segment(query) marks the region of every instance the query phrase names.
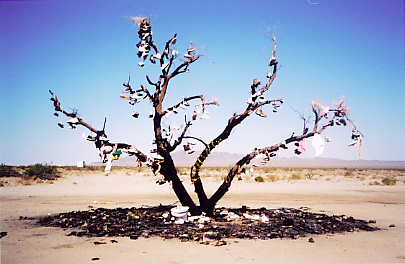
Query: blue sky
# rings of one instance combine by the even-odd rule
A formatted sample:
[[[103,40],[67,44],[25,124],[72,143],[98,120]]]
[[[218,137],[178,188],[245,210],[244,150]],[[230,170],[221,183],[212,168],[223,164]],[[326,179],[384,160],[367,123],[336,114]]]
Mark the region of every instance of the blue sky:
[[[277,37],[277,58],[281,67],[274,83],[265,98],[284,98],[285,104],[277,114],[272,114],[270,108],[262,110],[269,114],[266,119],[253,115],[234,131],[230,139],[220,145],[217,150],[233,153],[246,153],[255,147],[269,146],[301,130],[302,122],[292,108],[309,116],[312,99],[329,105],[344,96],[351,109],[351,118],[365,135],[361,159],[372,160],[405,160],[404,121],[404,2],[399,0],[321,0],[255,1],[0,1],[0,126],[0,163],[18,165],[45,162],[60,165],[75,164],[77,160],[98,161],[98,156],[93,144],[81,139],[82,133],[90,134],[82,126],[74,130],[58,128],[57,123],[68,118],[53,116],[53,109],[48,90],[55,91],[64,109],[76,108],[84,120],[99,128],[107,116],[107,133],[111,141],[131,143],[147,154],[152,145],[152,122],[147,117],[151,105],[145,101],[135,107],[142,114],[138,120],[131,117],[134,107],[119,98],[130,71],[132,86],[146,85],[145,75],[156,78],[157,66],[149,65],[142,68],[137,66],[137,30],[126,17],[141,15],[151,17],[154,40],[160,47],[177,32],[179,38],[175,48],[183,53],[192,40],[203,57],[191,66],[190,72],[179,76],[172,81],[165,106],[168,107],[187,96],[203,93],[208,98],[216,98],[222,106],[209,108],[211,119],[196,122],[190,129],[190,135],[197,136],[208,142],[221,132],[230,116],[245,109],[253,78],[265,81],[272,44],[267,29]],[[349,128],[334,127],[325,132],[333,139],[326,146],[323,157],[346,159],[358,159],[358,148],[349,148],[351,132]],[[167,125],[184,125],[184,112],[165,121]],[[280,156],[288,157],[293,155],[291,150],[280,152]],[[310,151],[301,157],[312,158],[314,152]]]

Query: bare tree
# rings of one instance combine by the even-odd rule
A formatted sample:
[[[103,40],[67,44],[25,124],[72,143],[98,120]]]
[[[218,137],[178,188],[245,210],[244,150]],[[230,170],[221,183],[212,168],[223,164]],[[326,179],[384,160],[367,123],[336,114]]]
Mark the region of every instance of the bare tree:
[[[308,126],[309,119],[302,117],[304,125],[302,133],[298,135],[293,134],[277,144],[261,148],[256,148],[241,159],[232,167],[215,193],[209,199],[205,192],[199,172],[201,167],[214,148],[230,137],[232,130],[254,112],[261,117],[266,117],[262,110],[262,106],[270,106],[275,113],[283,103],[283,99],[266,99],[265,95],[276,78],[278,63],[276,57],[276,37],[272,38],[274,44],[268,66],[270,70],[266,77],[268,81],[263,85],[255,78],[249,88],[251,95],[247,102],[246,109],[241,113],[235,113],[229,119],[222,132],[209,143],[205,143],[202,139],[188,135],[188,128],[198,119],[208,119],[208,106],[213,105],[219,105],[217,101],[207,101],[203,95],[197,95],[183,98],[180,102],[164,110],[163,105],[169,86],[170,81],[181,74],[188,72],[190,65],[196,62],[201,56],[192,42],[183,55],[173,48],[177,40],[177,33],[165,43],[163,50],[159,50],[154,41],[149,18],[143,17],[132,17],[131,21],[138,26],[138,34],[139,38],[137,55],[140,60],[138,64],[141,68],[149,61],[161,69],[155,81],[146,74],[146,80],[149,87],[140,84],[140,89],[133,89],[129,81],[123,84],[125,88],[121,97],[134,106],[142,100],[147,100],[151,102],[154,110],[149,117],[153,117],[155,150],[150,151],[156,155],[152,158],[143,153],[133,146],[123,143],[110,143],[105,133],[105,122],[102,130],[97,130],[78,117],[76,111],[69,113],[62,109],[56,95],[51,92],[56,116],[60,112],[69,117],[68,124],[73,128],[77,125],[83,125],[97,136],[88,136],[88,140],[94,141],[102,160],[107,163],[106,168],[106,174],[110,171],[112,161],[118,156],[124,153],[135,155],[140,163],[150,167],[155,174],[161,174],[164,180],[171,183],[174,191],[182,205],[190,208],[191,214],[198,215],[204,212],[210,216],[216,204],[228,191],[235,176],[243,172],[246,166],[254,159],[260,159],[262,164],[269,162],[281,149],[287,149],[289,144],[294,144],[295,152],[298,155],[306,151],[306,138],[315,137],[321,150],[323,139],[318,136],[328,128],[337,125],[350,125],[354,128],[352,133],[353,145],[361,141],[363,136],[348,117],[348,109],[345,103],[344,99],[333,108],[314,103],[312,103],[312,109],[314,120],[312,125]],[[183,144],[183,148],[191,154],[192,146],[184,139],[199,141],[205,146],[190,170],[190,179],[198,196],[199,204],[194,202],[184,187],[178,175],[171,153]],[[162,124],[162,118],[169,118],[173,114],[177,114],[180,109],[186,109],[196,100],[190,121],[186,115],[184,128],[176,133],[175,128]],[[136,119],[140,113],[134,112],[133,115]],[[179,65],[175,66],[175,62],[180,61]]]

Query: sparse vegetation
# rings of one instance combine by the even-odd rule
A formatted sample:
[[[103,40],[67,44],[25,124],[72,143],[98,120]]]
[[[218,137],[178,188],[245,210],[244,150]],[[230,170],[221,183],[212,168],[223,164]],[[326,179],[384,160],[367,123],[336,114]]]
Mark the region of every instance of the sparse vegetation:
[[[60,168],[67,171],[101,171],[99,172],[104,171],[104,168],[101,166],[88,166],[84,167],[70,166],[61,166]]]
[[[383,185],[390,186],[396,185],[396,181],[395,179],[385,178],[382,180]]]
[[[177,167],[176,169],[179,175],[189,175],[189,168],[187,167]],[[219,170],[216,168],[214,169],[212,170]]]
[[[292,172],[289,179],[292,180],[302,180],[303,176],[302,178],[302,173],[297,171],[293,171],[295,172]]]
[[[314,175],[313,174],[312,172],[307,172],[309,173],[305,173],[305,177],[310,180],[312,179]]]
[[[21,175],[22,174],[18,171],[17,171],[15,167],[6,165],[5,164],[1,164],[0,167],[0,177],[20,177]]]
[[[278,175],[274,174],[270,174],[269,173],[268,178],[271,182],[275,182],[280,180],[278,179],[280,179]]]
[[[60,173],[58,171],[56,166],[55,166],[44,164],[37,163],[37,164],[30,166],[27,167],[24,174],[23,178],[26,179],[31,179],[36,180],[34,179],[49,180],[54,180],[60,177]]]
[[[355,169],[345,169],[344,175],[345,177],[349,177],[353,176],[354,170]]]
[[[75,167],[78,169],[82,169],[90,171],[103,171],[104,168],[100,166],[87,166],[84,168],[79,168]]]
[[[337,182],[347,180],[365,181],[370,186],[388,186],[405,184],[405,172],[401,170],[367,169],[339,169],[319,168],[315,169],[303,168],[282,168],[256,167],[252,173],[247,170],[247,174],[242,174],[243,179],[249,179],[254,182],[267,182],[272,183],[280,181],[287,181],[308,180],[315,181],[320,180]],[[12,166],[0,164],[0,174],[3,178],[0,183],[0,187],[6,187],[18,184],[27,185],[33,184],[37,181],[47,180],[46,183],[51,185],[51,180],[56,180],[62,175],[79,175],[84,176],[92,174],[103,173],[105,169],[101,166],[88,166],[83,168],[79,168],[75,166],[55,166],[44,164],[38,164],[27,166]],[[113,173],[117,174],[121,173],[128,176],[139,177],[150,177],[154,179],[154,175],[149,168],[132,166],[116,166]],[[215,181],[222,180],[224,176],[228,173],[230,167],[203,167],[200,171],[201,177]],[[189,177],[189,167],[177,167],[178,174],[183,177]],[[345,177],[344,174],[349,174],[353,177]]]
[[[88,169],[89,167],[80,168],[76,166],[63,166],[59,167],[67,171],[78,171],[83,170],[87,168]]]
[[[262,176],[258,176],[257,177],[256,176],[254,180],[256,181],[254,182],[264,182],[264,178]]]

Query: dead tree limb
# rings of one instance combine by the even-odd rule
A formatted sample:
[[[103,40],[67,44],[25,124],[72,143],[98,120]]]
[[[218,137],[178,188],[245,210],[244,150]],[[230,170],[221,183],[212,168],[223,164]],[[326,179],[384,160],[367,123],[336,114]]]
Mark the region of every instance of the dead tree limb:
[[[178,110],[176,109],[181,108],[185,109],[189,106],[188,102],[195,99],[199,99],[203,102],[204,102],[204,98],[203,95],[195,95],[197,96],[186,97],[188,98],[183,98],[183,100],[175,105],[166,109],[166,110],[162,112],[162,115],[165,115],[172,112]]]
[[[273,36],[274,47],[268,65],[270,69],[266,77],[270,79],[262,87],[260,81],[254,78],[247,107],[242,113],[236,113],[230,117],[223,131],[208,144],[199,138],[187,135],[190,127],[197,117],[202,109],[201,119],[208,118],[207,106],[219,104],[215,101],[206,101],[202,94],[185,98],[179,103],[168,108],[163,108],[163,103],[166,97],[171,79],[181,74],[189,72],[190,65],[197,61],[202,55],[198,54],[192,42],[182,57],[173,45],[177,42],[177,33],[165,43],[162,53],[153,40],[152,28],[148,17],[134,17],[130,20],[138,26],[138,35],[139,39],[137,56],[141,59],[138,64],[141,68],[149,61],[161,69],[155,79],[146,75],[147,84],[151,86],[150,91],[142,85],[140,90],[132,89],[129,76],[128,83],[123,84],[125,88],[121,97],[133,105],[147,98],[152,104],[154,109],[153,122],[153,126],[156,148],[150,152],[157,154],[154,158],[150,158],[138,150],[134,146],[122,143],[110,143],[105,134],[105,122],[103,130],[97,130],[77,116],[77,111],[67,112],[60,107],[60,103],[55,94],[51,92],[56,116],[58,111],[71,118],[70,124],[81,125],[96,133],[96,137],[88,137],[89,141],[94,141],[102,159],[107,162],[106,168],[111,165],[114,155],[120,155],[122,152],[137,156],[139,160],[144,162],[151,167],[154,173],[160,173],[166,181],[171,182],[173,190],[182,205],[190,207],[191,214],[196,215],[203,213],[212,214],[214,207],[229,189],[232,181],[236,175],[244,170],[244,166],[248,165],[253,159],[264,155],[263,162],[268,162],[281,149],[286,149],[288,144],[304,143],[307,138],[312,137],[316,138],[326,129],[334,125],[344,125],[351,124],[353,128],[352,133],[353,145],[360,141],[363,136],[348,117],[348,112],[344,102],[339,103],[334,110],[313,102],[312,109],[315,118],[311,132],[306,125],[308,120],[303,117],[304,125],[302,135],[293,134],[285,140],[274,145],[252,151],[239,160],[229,172],[216,192],[208,199],[203,187],[199,172],[201,167],[214,148],[229,137],[233,129],[253,113],[262,117],[266,117],[262,110],[263,106],[271,105],[274,113],[283,103],[283,99],[267,100],[264,96],[276,78],[278,63],[276,59],[276,40]],[[190,176],[199,200],[199,206],[192,200],[180,179],[171,156],[171,152],[181,145],[184,139],[192,139],[203,143],[205,147],[191,168]],[[178,108],[187,108],[191,100],[202,100],[196,104],[190,121],[185,118],[185,127],[176,140],[169,125],[168,129],[162,121],[163,117],[169,118],[172,113],[177,113]],[[175,60],[180,60],[181,64],[175,67]],[[296,154],[302,153],[296,149]],[[326,121],[328,114],[330,118]]]
[[[273,68],[272,75],[268,74],[269,79],[265,86],[264,86],[257,91],[256,90],[261,83],[255,78],[251,87],[252,91],[251,94],[252,94],[248,101],[248,105],[246,109],[243,113],[233,115],[228,121],[227,125],[220,135],[219,135],[213,140],[208,144],[198,157],[191,169],[190,177],[192,182],[194,183],[195,189],[200,201],[200,205],[204,208],[207,201],[207,197],[204,190],[199,174],[199,171],[204,162],[214,148],[229,137],[233,129],[249,116],[253,112],[260,110],[259,108],[267,104],[273,103],[275,108],[279,106],[283,101],[282,99],[272,100],[265,100],[262,96],[270,87],[274,80],[276,76],[277,68],[277,63],[275,55],[276,53],[276,40],[277,39],[273,38],[274,45],[271,59],[268,66]],[[262,111],[258,112],[264,117]]]
[[[71,127],[75,127],[77,125],[81,125],[87,128],[92,132],[96,134],[96,137],[88,136],[86,139],[94,142],[97,149],[100,157],[104,163],[107,163],[105,171],[107,173],[109,173],[114,156],[118,156],[124,153],[131,155],[135,155],[140,162],[146,162],[150,159],[135,147],[131,145],[124,143],[112,143],[108,141],[105,131],[106,118],[102,130],[98,130],[87,123],[82,119],[78,117],[76,111],[69,113],[62,109],[60,102],[55,94],[50,90],[49,91],[52,96],[50,100],[54,103],[55,113],[60,112],[70,118],[67,122]]]
[[[195,54],[195,50],[188,49],[185,55],[185,59],[182,64],[172,71],[171,70],[174,61],[178,56],[178,51],[171,48],[177,41],[177,33],[165,43],[163,52],[159,52],[158,47],[152,39],[152,32],[149,18],[131,18],[131,20],[139,27],[138,35],[140,39],[138,45],[138,56],[144,60],[138,64],[143,67],[145,59],[149,58],[150,62],[154,63],[158,62],[161,72],[156,83],[152,82],[148,75],[147,78],[148,84],[155,87],[155,91],[152,97],[155,114],[153,118],[153,124],[156,147],[156,152],[161,158],[161,160],[159,172],[163,175],[165,180],[171,182],[174,191],[182,204],[190,207],[191,212],[196,212],[196,206],[187,192],[179,178],[170,154],[181,142],[188,128],[191,124],[187,124],[182,136],[172,145],[164,138],[162,126],[162,117],[173,111],[176,106],[163,110],[163,102],[165,98],[170,80],[181,73],[187,72],[189,66],[201,57]],[[190,100],[202,97],[200,96],[189,99]],[[150,55],[150,50],[155,53]]]
[[[67,112],[61,108],[60,102],[59,101],[56,95],[50,89],[49,91],[52,96],[50,100],[53,101],[55,112],[60,112],[68,117],[70,117],[72,122],[67,121],[70,123],[74,126],[75,125],[81,125],[85,127],[91,131],[91,132],[96,133],[99,131],[93,127],[82,119],[77,116],[77,112],[75,111],[70,112],[72,113]]]
[[[296,142],[300,142],[305,139],[318,135],[325,131],[329,127],[333,126],[337,122],[341,122],[344,126],[348,120],[348,122],[353,125],[353,129],[357,132],[357,129],[349,118],[347,114],[348,109],[345,104],[343,99],[339,104],[336,109],[329,109],[329,107],[324,107],[318,104],[313,103],[313,112],[315,116],[314,123],[312,131],[308,132],[308,129],[304,129],[303,134],[296,136],[292,136],[274,145],[260,149],[256,149],[248,154],[246,155],[235,164],[228,173],[223,182],[214,194],[206,202],[201,210],[209,214],[213,211],[215,205],[225,194],[229,190],[231,183],[235,176],[241,171],[243,166],[248,165],[258,154],[265,154],[265,158],[266,162],[270,160],[270,158],[276,156],[275,152],[279,151],[281,149],[286,149],[289,144]],[[320,121],[326,120],[331,112],[333,114],[329,121],[322,125]],[[360,136],[362,137],[362,135],[359,131]]]

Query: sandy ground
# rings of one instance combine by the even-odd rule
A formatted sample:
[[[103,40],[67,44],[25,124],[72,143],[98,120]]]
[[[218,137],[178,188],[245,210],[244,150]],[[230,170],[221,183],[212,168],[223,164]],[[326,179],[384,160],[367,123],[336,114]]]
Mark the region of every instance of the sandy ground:
[[[376,225],[382,230],[374,232],[359,232],[331,235],[314,236],[315,243],[308,243],[308,237],[295,240],[285,239],[263,240],[228,240],[228,244],[224,246],[201,245],[195,242],[183,242],[158,238],[131,240],[127,237],[114,239],[119,243],[112,243],[110,238],[94,238],[65,236],[70,231],[56,228],[34,226],[35,221],[23,218],[43,216],[76,210],[87,210],[89,206],[113,208],[176,203],[177,199],[167,183],[161,186],[154,184],[154,178],[122,172],[113,172],[108,178],[101,173],[76,173],[68,175],[52,184],[43,184],[8,186],[0,188],[1,215],[0,222],[0,231],[9,233],[0,240],[2,264],[17,263],[206,263],[405,263],[405,185],[402,181],[395,186],[373,186],[353,178],[335,181],[327,180],[308,180],[255,183],[251,181],[235,181],[227,195],[220,201],[219,206],[234,207],[245,205],[254,208],[263,206],[268,208],[291,207],[297,208],[305,206],[316,212],[324,212],[328,214],[343,214],[366,220],[376,220]],[[205,183],[208,194],[218,187],[218,180],[212,179]],[[107,244],[95,245],[93,241],[101,241]],[[186,182],[186,187],[192,190],[192,186]]]

